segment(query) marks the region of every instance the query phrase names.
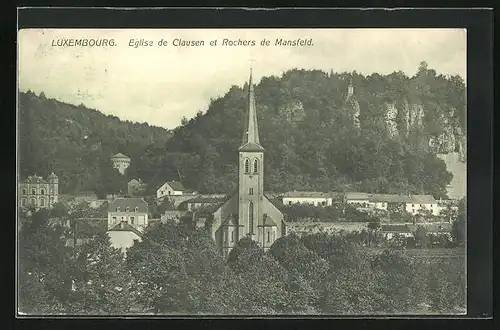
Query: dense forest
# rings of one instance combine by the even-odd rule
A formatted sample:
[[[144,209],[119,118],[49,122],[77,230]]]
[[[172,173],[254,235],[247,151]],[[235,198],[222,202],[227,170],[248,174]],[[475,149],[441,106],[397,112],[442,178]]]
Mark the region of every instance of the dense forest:
[[[263,77],[255,89],[261,144],[265,147],[265,190],[280,192],[292,190],[340,191],[357,190],[375,193],[397,193],[432,194],[437,198],[446,196],[446,188],[452,177],[445,165],[429,147],[429,139],[439,137],[452,121],[466,134],[466,115],[465,84],[461,76],[446,76],[437,73],[422,62],[415,75],[409,78],[401,71],[386,75],[374,74],[367,76],[357,73],[340,73],[293,69],[283,73],[282,77]],[[247,101],[247,83],[243,86],[232,86],[223,97],[212,99],[205,114],[201,111],[192,119],[183,118],[181,125],[173,130],[172,136],[165,130],[143,124],[125,123],[96,111],[48,100],[30,93],[21,94],[20,102],[21,136],[21,173],[46,173],[50,167],[56,167],[64,191],[83,189],[117,190],[117,185],[109,182],[100,185],[96,182],[102,166],[109,167],[105,160],[113,152],[123,152],[133,159],[125,178],[140,178],[149,184],[148,195],[166,180],[181,180],[186,187],[205,193],[223,193],[235,189],[237,174],[237,149],[241,141]],[[355,88],[354,96],[360,111],[359,119],[361,127],[357,127],[352,120],[353,110],[346,101],[347,86],[351,80]],[[388,128],[388,111],[399,110],[391,118],[400,133],[394,137]],[[404,109],[420,109],[412,127],[404,124],[410,120]],[[110,175],[101,175],[105,180]]]
[[[164,146],[166,141],[171,135],[169,131],[163,128],[121,120],[114,116],[105,115],[96,110],[86,108],[83,104],[77,106],[46,98],[43,92],[38,96],[31,91],[19,94],[19,168],[21,178],[34,174],[46,176],[53,170],[59,177],[60,193],[73,193],[86,190],[98,192],[100,196],[124,188],[127,177],[122,176],[112,168],[110,157],[119,152],[127,155],[133,159],[138,159],[144,154],[146,150]]]
[[[439,75],[422,61],[417,75],[410,78],[400,71],[384,76],[376,74],[365,76],[355,73],[327,73],[316,70],[289,70],[280,77],[264,77],[255,89],[261,142],[265,149],[265,189],[269,191],[308,190],[326,191],[357,190],[376,193],[427,193],[439,197],[446,197],[445,188],[452,178],[445,165],[428,147],[429,137],[438,136],[449,118],[456,121],[465,132],[465,86],[461,77]],[[164,164],[176,164],[162,167],[164,177],[178,177],[179,173],[185,185],[203,192],[218,192],[229,191],[235,187],[237,174],[237,148],[240,144],[247,99],[247,84],[242,87],[232,86],[225,96],[212,101],[205,115],[201,112],[191,120],[184,119],[181,127],[174,130],[173,137],[166,143]],[[415,125],[399,136],[393,137],[389,134],[386,121],[389,103],[400,109],[417,104],[423,111],[420,125]],[[353,110],[345,104],[348,83],[352,80],[355,90],[354,96],[359,105],[361,126],[358,130],[352,119]],[[401,127],[406,118],[400,114],[394,119]]]

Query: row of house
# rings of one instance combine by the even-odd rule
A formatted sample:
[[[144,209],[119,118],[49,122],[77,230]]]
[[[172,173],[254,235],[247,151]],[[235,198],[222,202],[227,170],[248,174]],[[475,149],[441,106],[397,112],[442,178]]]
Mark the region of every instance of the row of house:
[[[284,194],[282,198],[284,205],[303,204],[308,204],[316,206],[331,206],[337,204],[349,204],[359,209],[392,211],[397,210],[406,212],[415,215],[424,210],[425,210],[436,216],[440,214],[442,210],[446,208],[451,204],[452,207],[457,208],[456,203],[448,200],[444,201],[435,199],[432,195],[408,195],[386,194],[374,194],[359,192],[348,192],[344,193],[338,192],[325,193],[319,192],[297,191],[292,191]]]

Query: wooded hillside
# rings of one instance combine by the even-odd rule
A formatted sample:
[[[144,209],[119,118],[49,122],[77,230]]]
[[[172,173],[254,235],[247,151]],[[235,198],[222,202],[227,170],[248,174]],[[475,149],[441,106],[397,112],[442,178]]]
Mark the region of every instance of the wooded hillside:
[[[432,194],[436,197],[446,197],[446,188],[452,178],[445,165],[428,146],[431,138],[439,139],[440,134],[452,125],[457,126],[440,140],[452,139],[457,128],[466,135],[465,83],[460,76],[446,76],[438,74],[422,62],[416,75],[410,78],[400,71],[387,75],[374,74],[367,76],[356,73],[328,73],[317,70],[289,70],[280,77],[264,77],[255,88],[261,144],[265,147],[265,187],[267,191],[309,190],[326,191],[357,190],[375,193],[393,193]],[[212,99],[206,113],[199,112],[193,119],[183,118],[181,126],[175,129],[171,138],[169,131],[148,125],[126,122],[81,106],[74,106],[29,93],[20,93],[20,138],[21,174],[35,173],[44,175],[53,167],[59,176],[63,192],[84,189],[104,191],[117,189],[112,182],[99,183],[99,174],[104,180],[112,176],[108,159],[111,154],[121,152],[133,158],[125,179],[140,178],[149,184],[148,193],[153,193],[156,187],[167,180],[180,180],[188,188],[207,193],[223,193],[235,188],[237,175],[237,150],[241,141],[244,113],[247,103],[247,84],[243,86],[232,86],[222,98]],[[357,129],[352,120],[353,110],[346,101],[347,85],[352,80],[355,89],[354,99],[359,104],[361,128]],[[398,127],[398,135],[392,136],[387,128],[390,120]],[[398,113],[393,119],[388,120],[388,110]],[[453,141],[447,152],[455,149]]]

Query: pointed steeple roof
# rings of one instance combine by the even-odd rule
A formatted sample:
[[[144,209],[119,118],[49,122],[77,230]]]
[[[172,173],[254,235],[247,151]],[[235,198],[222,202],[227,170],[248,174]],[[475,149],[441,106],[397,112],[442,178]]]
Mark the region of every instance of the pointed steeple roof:
[[[238,151],[263,151],[264,149],[260,144],[259,138],[258,125],[255,102],[254,87],[252,79],[252,70],[250,70],[250,76],[248,86],[248,109],[246,115],[245,123],[245,127],[243,132],[242,143]]]

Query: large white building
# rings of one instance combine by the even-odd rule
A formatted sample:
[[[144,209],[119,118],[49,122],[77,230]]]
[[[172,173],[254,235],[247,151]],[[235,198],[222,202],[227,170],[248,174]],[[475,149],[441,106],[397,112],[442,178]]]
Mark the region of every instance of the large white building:
[[[43,208],[49,208],[59,201],[58,178],[53,172],[48,177],[46,181],[43,177],[35,175],[30,176],[18,184],[19,188],[18,190],[19,204],[21,208],[31,207],[36,209]]]
[[[134,227],[139,230],[141,230],[148,225],[148,205],[143,199],[139,198],[118,198],[108,203],[108,228],[114,227],[117,224],[122,223],[126,223]]]

